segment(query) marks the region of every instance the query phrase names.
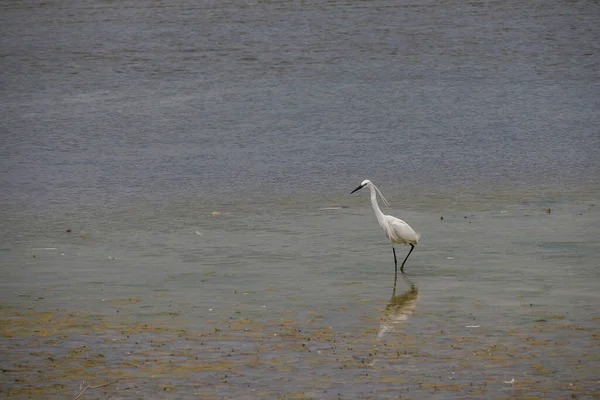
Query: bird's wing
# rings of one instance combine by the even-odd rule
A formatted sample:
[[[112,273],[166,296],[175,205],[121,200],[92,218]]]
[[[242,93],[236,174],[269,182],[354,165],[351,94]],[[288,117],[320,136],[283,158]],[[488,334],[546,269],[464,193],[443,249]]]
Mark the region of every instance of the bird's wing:
[[[402,220],[392,216],[387,215],[386,218],[388,225],[386,232],[390,240],[395,243],[412,244],[417,244],[420,237],[406,222]]]

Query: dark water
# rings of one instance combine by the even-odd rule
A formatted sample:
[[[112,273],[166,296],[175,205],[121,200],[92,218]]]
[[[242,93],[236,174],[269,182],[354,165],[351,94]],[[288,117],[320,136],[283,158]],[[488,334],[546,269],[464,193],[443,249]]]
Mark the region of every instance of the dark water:
[[[220,197],[259,191],[269,197],[291,192],[343,190],[367,176],[390,186],[445,186],[461,188],[481,184],[509,190],[515,186],[569,188],[597,184],[599,136],[598,4],[593,2],[550,2],[533,6],[518,2],[430,3],[349,2],[345,3],[257,2],[155,2],[151,5],[135,2],[90,1],[67,3],[5,2],[3,16],[2,146],[3,198],[10,201],[88,203],[99,197],[112,200],[134,195]]]
[[[503,2],[409,2],[91,1],[4,1],[1,15],[0,148],[2,360],[1,393],[16,398],[75,398],[82,380],[91,385],[119,382],[84,395],[120,398],[521,398],[525,396],[595,398],[598,392],[599,277],[600,125],[600,5],[595,1]],[[393,257],[363,192],[347,195],[366,177],[376,182],[393,206],[387,212],[407,220],[422,236],[393,297]]]

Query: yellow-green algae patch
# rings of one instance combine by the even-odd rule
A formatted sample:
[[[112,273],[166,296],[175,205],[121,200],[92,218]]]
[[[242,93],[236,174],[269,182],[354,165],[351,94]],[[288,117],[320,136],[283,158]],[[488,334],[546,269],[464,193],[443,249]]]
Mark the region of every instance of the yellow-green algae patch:
[[[351,332],[339,332],[333,326],[322,325],[322,313],[308,310],[303,319],[286,310],[265,317],[236,315],[228,320],[216,319],[204,321],[202,330],[183,329],[166,314],[156,315],[151,323],[60,309],[22,312],[3,309],[0,321],[0,336],[4,341],[0,355],[3,361],[3,383],[0,394],[12,398],[74,398],[82,381],[96,385],[118,380],[118,387],[128,389],[134,398],[154,397],[175,398],[193,393],[209,399],[251,392],[254,397],[332,398],[337,395],[336,389],[350,384],[368,393],[413,398],[427,398],[434,394],[447,392],[449,396],[470,396],[494,398],[500,394],[515,393],[518,398],[529,396],[556,397],[556,393],[580,396],[592,395],[597,387],[596,368],[599,354],[593,351],[598,328],[567,323],[561,318],[547,318],[547,322],[520,328],[511,327],[498,336],[482,331],[447,332],[433,327],[416,332],[398,326],[381,337],[377,334],[383,320],[378,309],[372,310],[375,317],[359,316],[361,327]],[[574,359],[563,347],[575,338],[587,341],[590,351]],[[556,367],[556,360],[580,379],[568,382],[561,378],[562,370]],[[111,393],[108,388],[101,393],[90,392],[88,398],[106,398]],[[137,297],[118,299],[125,304],[135,304]],[[519,375],[505,376],[503,371],[520,371]],[[363,398],[377,398],[375,394]]]

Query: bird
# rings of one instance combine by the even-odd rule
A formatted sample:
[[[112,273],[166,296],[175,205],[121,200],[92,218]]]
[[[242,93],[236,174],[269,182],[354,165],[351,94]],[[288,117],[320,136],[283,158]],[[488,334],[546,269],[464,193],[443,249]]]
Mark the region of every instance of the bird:
[[[420,238],[420,234],[415,232],[406,222],[393,216],[383,214],[377,202],[377,195],[378,193],[387,207],[389,204],[379,189],[368,179],[363,181],[359,186],[350,193],[350,195],[365,187],[369,188],[371,203],[377,219],[380,225],[384,231],[388,239],[392,245],[394,257],[395,269],[395,278],[397,275],[397,261],[395,249],[395,244],[404,244],[410,245],[410,249],[400,268],[400,272],[404,273],[404,266],[406,262]]]

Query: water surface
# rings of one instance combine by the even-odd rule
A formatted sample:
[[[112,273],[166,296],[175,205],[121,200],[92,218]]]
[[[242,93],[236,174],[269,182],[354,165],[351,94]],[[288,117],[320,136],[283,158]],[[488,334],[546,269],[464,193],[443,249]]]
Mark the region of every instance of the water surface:
[[[155,2],[90,0],[81,2],[4,2],[0,19],[2,58],[0,148],[2,360],[1,391],[12,398],[73,398],[88,385],[114,384],[86,391],[85,396],[124,398],[511,398],[596,397],[599,385],[599,249],[600,103],[597,2],[404,2]],[[422,236],[394,290],[392,253],[363,192],[347,195],[366,177],[376,182],[393,206],[383,211],[408,221]]]

